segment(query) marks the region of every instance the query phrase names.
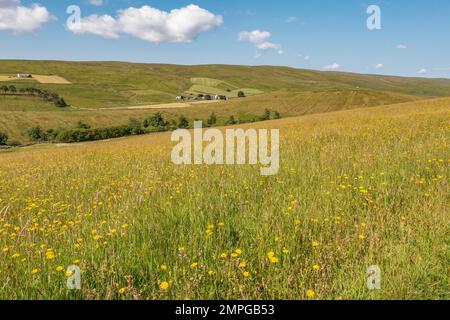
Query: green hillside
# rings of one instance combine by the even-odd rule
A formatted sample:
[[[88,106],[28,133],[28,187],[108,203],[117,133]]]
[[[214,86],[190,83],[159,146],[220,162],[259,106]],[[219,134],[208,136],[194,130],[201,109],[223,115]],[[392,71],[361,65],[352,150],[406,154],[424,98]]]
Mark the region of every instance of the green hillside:
[[[12,139],[27,142],[26,130],[34,126],[39,125],[46,129],[53,128],[74,128],[79,120],[88,123],[94,127],[100,127],[126,124],[129,118],[134,118],[141,121],[157,112],[161,112],[166,120],[178,120],[179,116],[183,115],[190,119],[207,119],[212,112],[217,114],[219,124],[224,124],[230,116],[234,116],[238,121],[252,121],[262,114],[266,108],[278,112],[285,117],[352,109],[364,107],[370,107],[400,103],[418,100],[419,98],[412,96],[393,93],[367,90],[331,90],[313,92],[309,91],[301,92],[291,92],[279,91],[265,94],[257,95],[243,99],[235,99],[228,101],[209,104],[201,104],[186,108],[144,109],[85,110],[61,109],[49,104],[42,108],[40,101],[38,105],[30,104],[32,106],[25,110],[23,103],[16,102],[14,111],[10,103],[8,111],[0,111],[0,131],[7,131]]]
[[[110,62],[70,62],[48,61],[18,61],[2,60],[0,64],[0,75],[12,75],[18,72],[46,75],[56,75],[68,80],[72,84],[42,84],[35,81],[34,86],[56,92],[65,97],[68,102],[77,107],[84,108],[98,108],[169,102],[174,101],[175,97],[189,91],[195,83],[191,83],[192,78],[203,78],[216,79],[226,84],[221,90],[244,88],[266,92],[281,90],[294,91],[303,91],[339,89],[356,89],[356,88],[432,97],[450,96],[450,80],[437,79],[407,78],[305,70],[283,67],[258,66],[258,67],[224,65],[185,66]],[[22,86],[29,86],[31,82],[15,81],[0,82]]]
[[[80,121],[88,122],[92,127],[101,127],[127,124],[130,117],[141,121],[157,112],[161,112],[167,120],[177,120],[182,114],[189,119],[207,119],[212,112],[217,114],[219,124],[225,124],[229,117],[233,116],[239,121],[255,121],[268,108],[286,117],[400,103],[430,98],[450,96],[450,80],[440,79],[407,78],[305,70],[282,67],[261,66],[257,67],[222,65],[185,66],[107,62],[14,61],[0,60],[0,87],[14,85],[19,90],[26,87],[36,88],[60,95],[70,104],[71,108],[60,108],[37,97],[0,95],[0,131],[7,133],[12,141],[28,142],[26,131],[38,124],[45,129],[72,128]],[[163,105],[155,110],[148,106],[175,102],[175,96],[200,93],[236,97],[239,91],[244,91],[248,97],[209,104],[175,107]],[[23,80],[13,79],[17,72],[37,75],[41,78]],[[53,77],[61,83],[42,83],[42,79],[47,81]],[[142,109],[126,109],[131,106],[142,106]]]

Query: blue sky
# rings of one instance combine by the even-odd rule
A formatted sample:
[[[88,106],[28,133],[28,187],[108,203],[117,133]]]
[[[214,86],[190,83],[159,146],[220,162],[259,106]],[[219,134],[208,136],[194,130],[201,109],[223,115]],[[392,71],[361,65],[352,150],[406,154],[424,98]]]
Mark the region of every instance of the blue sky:
[[[208,64],[212,63],[258,65],[281,65],[301,68],[399,75],[450,78],[450,0],[398,0],[366,2],[351,0],[311,0],[307,1],[291,0],[226,0],[209,0],[185,1],[163,0],[156,1],[142,0],[103,0],[101,5],[93,5],[94,0],[21,0],[0,0],[0,59],[108,60],[184,64]],[[148,6],[163,12],[165,18],[157,23],[125,18],[133,16],[130,7],[137,8],[139,15],[143,6]],[[83,24],[82,32],[74,32],[66,27],[67,7],[72,4],[80,6]],[[368,30],[366,21],[369,16],[366,11],[369,5],[378,5],[381,10],[382,30]],[[105,36],[105,28],[95,16],[89,23],[84,23],[85,19],[95,14],[99,16],[106,15],[115,30],[111,36]],[[17,23],[18,7],[32,9],[34,20]],[[174,9],[182,9],[182,18],[167,13]],[[199,7],[185,9],[191,3]]]

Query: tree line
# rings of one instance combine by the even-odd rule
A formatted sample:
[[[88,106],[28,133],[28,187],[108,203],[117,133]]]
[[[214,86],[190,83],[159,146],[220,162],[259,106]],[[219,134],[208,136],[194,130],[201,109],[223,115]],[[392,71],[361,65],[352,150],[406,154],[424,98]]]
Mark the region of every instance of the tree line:
[[[79,121],[74,128],[66,129],[44,129],[40,126],[33,127],[26,132],[27,136],[34,142],[51,142],[70,143],[92,141],[102,140],[150,133],[170,131],[178,129],[188,129],[192,127],[190,120],[186,117],[182,115],[177,120],[165,120],[162,114],[159,112],[140,121],[131,117],[126,125],[92,128],[90,124],[82,121]],[[229,125],[234,125],[240,123],[247,123],[281,118],[280,113],[266,109],[264,113],[260,116],[245,120],[236,120],[235,116],[231,115],[226,121],[222,121],[222,124]],[[218,125],[218,116],[214,113],[212,113],[204,123],[206,127],[213,127]],[[0,145],[8,145],[8,136],[5,132],[0,132]],[[193,119],[198,122],[201,119]]]
[[[59,94],[47,91],[42,89],[36,88],[22,88],[18,89],[13,85],[8,86],[4,85],[0,87],[0,94],[9,95],[7,94],[14,95],[19,95],[35,96],[40,98],[46,101],[51,102],[55,104],[55,106],[63,108],[70,106],[66,102],[63,97],[59,96]]]

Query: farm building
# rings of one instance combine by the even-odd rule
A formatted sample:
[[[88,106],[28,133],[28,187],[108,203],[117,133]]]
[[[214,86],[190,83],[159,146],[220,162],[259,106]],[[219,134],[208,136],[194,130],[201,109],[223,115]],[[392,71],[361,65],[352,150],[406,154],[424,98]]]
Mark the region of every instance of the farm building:
[[[213,95],[213,100],[228,100],[228,97],[223,95],[215,95],[214,97]]]
[[[31,78],[33,77],[32,74],[22,73],[18,73],[17,76],[17,78]]]

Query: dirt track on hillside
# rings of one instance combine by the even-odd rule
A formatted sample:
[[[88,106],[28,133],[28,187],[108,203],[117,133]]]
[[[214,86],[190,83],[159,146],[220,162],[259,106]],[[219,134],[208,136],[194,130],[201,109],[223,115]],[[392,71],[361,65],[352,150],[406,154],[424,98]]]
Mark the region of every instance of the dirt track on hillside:
[[[107,108],[91,109],[94,110],[130,110],[153,109],[176,109],[187,108],[203,104],[211,104],[215,103],[222,102],[221,100],[212,100],[208,101],[203,101],[189,102],[169,103],[165,104],[145,105],[136,106],[116,107]]]

